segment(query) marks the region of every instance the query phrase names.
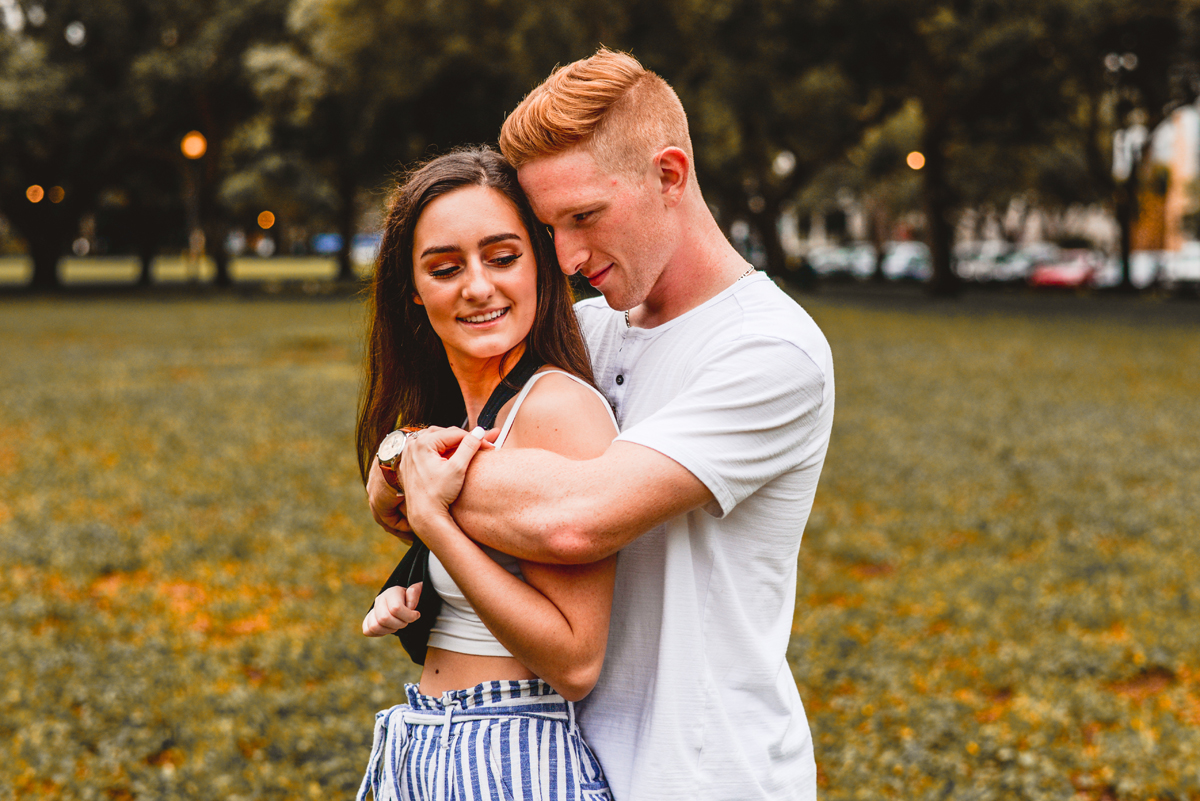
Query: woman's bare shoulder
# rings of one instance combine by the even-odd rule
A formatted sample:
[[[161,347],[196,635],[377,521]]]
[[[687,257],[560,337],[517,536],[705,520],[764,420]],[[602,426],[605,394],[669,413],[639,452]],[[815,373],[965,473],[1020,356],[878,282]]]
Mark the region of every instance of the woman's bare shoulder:
[[[589,459],[602,455],[617,433],[607,402],[592,388],[559,371],[549,371],[537,380],[518,410],[505,447],[536,448],[553,451],[573,459]]]

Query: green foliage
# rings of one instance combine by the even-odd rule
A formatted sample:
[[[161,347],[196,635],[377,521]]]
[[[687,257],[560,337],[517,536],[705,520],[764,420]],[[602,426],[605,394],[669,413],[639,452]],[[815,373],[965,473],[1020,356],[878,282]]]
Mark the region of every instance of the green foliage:
[[[700,181],[724,224],[747,219],[767,249],[770,270],[782,267],[775,222],[785,206],[830,207],[838,189],[850,189],[881,219],[922,206],[928,219],[938,280],[946,278],[953,218],[964,208],[1002,208],[1015,198],[1048,207],[1113,200],[1109,147],[1113,130],[1140,118],[1153,127],[1168,106],[1193,97],[1196,14],[1189,0],[966,0],[950,4],[944,0],[727,0],[717,3],[670,0],[592,4],[568,1],[419,0],[141,0],[53,3],[40,25],[0,33],[0,143],[5,153],[0,210],[35,252],[39,276],[46,278],[85,214],[94,214],[116,245],[150,255],[166,241],[183,241],[184,195],[194,189],[211,251],[221,263],[224,231],[270,206],[282,223],[336,228],[349,236],[396,168],[458,144],[494,141],[504,115],[555,66],[591,54],[599,43],[631,51],[675,86],[689,111]],[[209,152],[198,165],[184,166],[178,153],[179,137],[194,128],[208,136]],[[62,204],[29,204],[22,193],[32,183],[66,188]],[[1103,63],[1109,53],[1136,55],[1137,69],[1108,70]],[[71,46],[62,34],[72,20],[85,23],[86,41]],[[902,165],[905,153],[923,151],[927,167],[915,176]]]

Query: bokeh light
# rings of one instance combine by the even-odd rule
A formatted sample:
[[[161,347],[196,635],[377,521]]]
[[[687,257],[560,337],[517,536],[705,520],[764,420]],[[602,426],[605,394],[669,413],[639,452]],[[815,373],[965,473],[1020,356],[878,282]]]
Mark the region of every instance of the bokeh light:
[[[205,136],[198,131],[191,131],[184,136],[181,142],[181,151],[186,158],[194,160],[203,157],[207,150],[207,142]]]
[[[46,194],[42,186],[34,184],[28,187],[25,194],[28,200],[32,203],[37,203],[41,201]]]
[[[86,27],[82,22],[74,21],[67,25],[64,32],[64,36],[66,40],[72,47],[79,48],[85,44],[86,40]]]
[[[264,230],[269,229],[275,224],[275,215],[270,211],[263,211],[258,216],[257,221],[259,226]]]
[[[52,203],[56,204],[62,201],[65,196],[65,190],[60,186],[54,186],[50,188],[46,194],[47,199]]]
[[[923,154],[918,151],[911,151],[906,158],[906,163],[912,170],[919,170],[923,168],[926,160]]]

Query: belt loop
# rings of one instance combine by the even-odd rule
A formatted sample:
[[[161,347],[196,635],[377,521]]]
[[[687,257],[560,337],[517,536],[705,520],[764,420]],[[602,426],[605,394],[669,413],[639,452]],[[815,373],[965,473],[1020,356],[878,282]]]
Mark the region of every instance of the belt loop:
[[[452,705],[446,705],[444,719],[442,724],[441,745],[443,749],[449,749],[449,744],[450,728],[452,724],[452,716],[454,709]]]

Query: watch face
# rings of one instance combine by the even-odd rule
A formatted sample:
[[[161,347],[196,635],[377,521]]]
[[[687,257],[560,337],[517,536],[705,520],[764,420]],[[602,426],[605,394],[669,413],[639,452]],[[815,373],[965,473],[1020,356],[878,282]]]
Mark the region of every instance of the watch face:
[[[409,432],[402,430],[397,430],[388,434],[381,442],[377,452],[377,457],[381,464],[391,464],[402,452]]]

